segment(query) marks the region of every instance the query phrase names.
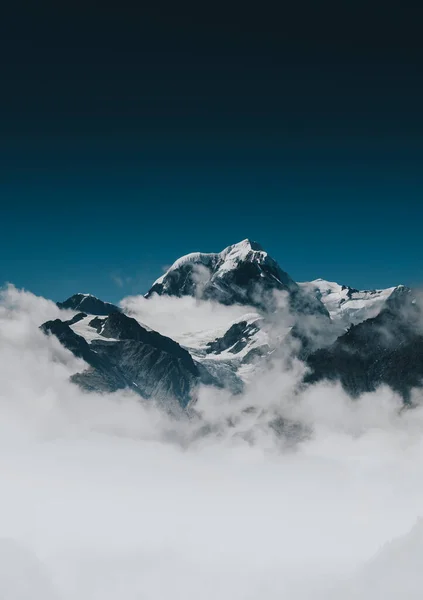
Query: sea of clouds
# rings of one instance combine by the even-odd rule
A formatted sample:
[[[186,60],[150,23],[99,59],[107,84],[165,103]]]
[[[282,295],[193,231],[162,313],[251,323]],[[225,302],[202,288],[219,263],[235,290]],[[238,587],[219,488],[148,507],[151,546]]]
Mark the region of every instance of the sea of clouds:
[[[4,600],[161,600],[165,599],[202,600],[335,600],[421,599],[423,591],[423,574],[419,558],[423,552],[423,418],[419,395],[415,393],[415,409],[403,411],[401,400],[386,387],[352,402],[337,385],[320,384],[303,390],[298,386],[305,368],[299,361],[277,361],[251,383],[242,397],[233,398],[227,392],[201,389],[195,418],[177,421],[130,393],[86,394],[69,382],[69,376],[85,367],[53,337],[46,337],[38,328],[43,321],[63,315],[52,302],[11,286],[2,291],[0,301],[0,598]],[[177,338],[187,331],[213,330],[241,316],[246,309],[221,307],[191,299],[144,301],[131,297],[122,303],[147,325]],[[281,437],[271,425],[273,417],[296,425]]]

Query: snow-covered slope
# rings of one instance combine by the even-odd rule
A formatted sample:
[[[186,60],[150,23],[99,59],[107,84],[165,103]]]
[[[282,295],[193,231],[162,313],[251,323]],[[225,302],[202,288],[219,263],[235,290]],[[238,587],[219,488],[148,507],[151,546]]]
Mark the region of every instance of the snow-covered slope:
[[[407,401],[411,399],[411,390],[423,385],[423,354],[422,313],[416,293],[404,286],[400,286],[387,299],[384,307],[376,317],[367,319],[356,325],[352,325],[328,347],[319,349],[306,358],[311,371],[305,378],[311,383],[324,379],[340,381],[344,388],[350,395],[358,397],[362,393],[375,391],[379,385],[388,385]]]
[[[261,358],[269,354],[274,344],[273,337],[269,334],[267,322],[257,313],[247,313],[241,317],[230,322],[224,327],[209,331],[190,339],[190,346],[186,347],[198,364],[200,364],[218,379],[222,376],[226,377],[232,372],[232,390],[237,389],[234,384],[237,380],[238,389],[251,378]]]
[[[303,289],[315,294],[322,302],[328,311],[332,319],[337,323],[343,324],[347,327],[352,324],[357,324],[367,319],[376,317],[385,306],[387,300],[400,286],[385,289],[371,290],[359,290],[322,279],[316,279],[316,280],[299,284]]]
[[[274,305],[273,292],[278,291],[287,292],[290,297],[299,293],[300,288],[295,282],[259,244],[246,239],[239,243],[228,247],[219,253],[195,253],[189,254],[177,260],[161,278],[157,279],[145,297],[150,298],[153,294],[175,296],[190,296],[212,300],[228,305],[236,304],[249,305],[263,310],[267,310]]]
[[[265,365],[293,355],[309,364],[308,383],[323,379],[340,380],[351,396],[372,390],[386,383],[406,398],[410,388],[423,382],[423,364],[422,359],[423,336],[415,327],[421,316],[410,290],[402,286],[379,290],[359,290],[320,279],[298,285],[259,244],[246,239],[217,253],[193,253],[180,258],[154,284],[141,302],[152,307],[139,314],[123,303],[122,309],[88,294],[76,294],[57,306],[79,312],[71,320],[67,309],[64,322],[59,319],[44,324],[43,331],[56,335],[65,346],[88,363],[90,369],[72,379],[87,389],[101,391],[130,387],[145,397],[157,397],[166,402],[175,397],[184,408],[194,397],[199,384],[225,387],[237,394]],[[165,321],[152,318],[151,328],[145,324],[160,306],[159,314],[167,306],[169,323],[181,320],[187,327],[166,332]],[[189,319],[175,315],[175,304],[195,313],[197,305],[207,305],[208,309]],[[209,318],[216,308],[228,317],[217,321]]]
[[[199,378],[204,383],[228,387],[234,392],[241,391],[244,384],[253,374],[258,363],[283,343],[284,339],[294,327],[298,339],[309,344],[308,336],[312,330],[330,327],[329,314],[313,290],[302,289],[259,244],[246,239],[217,253],[193,253],[178,259],[166,273],[156,281],[145,297],[150,298],[156,295],[180,297],[189,296],[218,303],[226,306],[235,305],[245,306],[245,314],[234,320],[228,308],[228,322],[219,328],[213,327],[207,322],[197,331],[184,331],[183,335],[173,338],[192,357],[199,372]],[[85,312],[76,316],[76,322],[66,322],[70,332],[60,325],[56,332],[81,352],[79,348],[80,342],[71,334],[76,334],[88,343],[89,350],[111,354],[111,341],[120,348],[119,340],[131,338],[133,333],[120,309],[89,294],[76,294],[62,303],[58,303],[59,307]],[[120,325],[106,334],[100,317],[108,315]],[[92,385],[93,377],[92,372],[79,378],[79,383]],[[116,387],[128,379],[125,366],[122,379],[117,382]],[[96,358],[85,348],[86,355],[91,362]],[[144,332],[149,329],[145,324],[137,321]],[[95,374],[97,382],[99,368]],[[93,320],[92,315],[99,315]]]

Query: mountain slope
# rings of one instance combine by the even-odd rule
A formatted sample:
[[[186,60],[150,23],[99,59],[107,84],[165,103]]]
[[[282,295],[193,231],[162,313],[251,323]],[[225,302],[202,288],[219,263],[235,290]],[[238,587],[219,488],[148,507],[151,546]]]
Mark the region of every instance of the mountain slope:
[[[409,288],[401,287],[387,299],[385,308],[375,317],[352,326],[328,348],[319,349],[306,359],[312,372],[306,377],[306,382],[311,383],[324,379],[340,381],[346,391],[353,396],[357,396],[364,392],[374,391],[381,384],[388,385],[408,401],[412,387],[421,387],[423,380],[423,346],[422,315],[413,293]]]
[[[115,312],[119,312],[122,310],[113,304],[101,300],[90,294],[83,294],[79,293],[72,296],[63,302],[57,302],[57,306],[62,309],[68,309],[95,315],[105,316]]]
[[[286,292],[291,310],[308,314],[317,313],[327,315],[327,311],[314,294],[309,294],[307,290],[302,290],[298,285],[259,244],[246,239],[239,243],[228,247],[219,253],[192,253],[177,260],[162,277],[158,278],[144,297],[149,298],[154,294],[182,297],[187,295],[228,305],[237,304],[248,305],[266,312],[274,310],[278,307],[278,300],[274,294],[278,292]]]
[[[328,311],[333,321],[347,327],[352,324],[357,324],[369,318],[376,317],[379,312],[383,309],[388,299],[400,286],[376,290],[360,290],[321,279],[316,280],[299,284],[302,288],[313,294],[320,299]]]
[[[155,331],[125,314],[118,307],[87,294],[76,294],[57,306],[75,310],[85,309],[66,321],[57,320],[43,324],[43,331],[56,335],[67,348],[85,360],[89,369],[72,377],[74,381],[88,390],[107,391],[129,388],[147,398],[155,398],[169,406],[176,402],[179,407],[186,407],[196,396],[197,385],[203,384],[226,388],[234,394],[242,392],[245,386],[257,376],[257,372],[271,363],[277,367],[279,357],[294,356],[307,363],[310,369],[304,381],[312,383],[325,379],[338,380],[353,398],[386,383],[408,400],[412,388],[423,385],[423,338],[421,314],[414,292],[402,286],[382,290],[362,291],[320,279],[298,284],[255,242],[245,240],[218,253],[193,253],[179,259],[154,284],[146,295],[147,299],[156,296],[193,297],[227,306],[235,304],[245,306],[245,314],[235,320],[229,319],[230,309],[219,307],[220,312],[228,310],[228,321],[214,329],[207,320],[203,325],[197,321],[195,331],[185,331],[177,336],[178,342]],[[154,302],[145,302],[154,309]]]
[[[55,335],[63,345],[77,356],[83,358],[90,367],[85,371],[73,376],[73,381],[89,391],[115,391],[119,389],[129,388],[145,398],[152,398],[163,403],[170,409],[175,408],[177,403],[184,408],[195,395],[195,388],[199,381],[200,374],[190,354],[174,341],[153,331],[143,328],[138,322],[123,314],[113,312],[108,316],[102,319],[83,316],[75,322],[75,318],[66,322],[58,319],[44,323],[41,327],[45,333]]]

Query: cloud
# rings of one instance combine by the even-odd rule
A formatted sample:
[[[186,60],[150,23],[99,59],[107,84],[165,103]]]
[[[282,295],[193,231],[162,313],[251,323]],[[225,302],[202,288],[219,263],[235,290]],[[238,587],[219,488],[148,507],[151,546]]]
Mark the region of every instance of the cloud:
[[[54,303],[9,286],[0,297],[0,493],[0,556],[7,557],[0,572],[0,594],[8,600],[116,600],[177,598],[211,600],[254,600],[258,598],[300,600],[346,597],[357,588],[361,600],[371,600],[399,590],[423,591],[418,564],[409,560],[423,552],[421,526],[412,529],[422,512],[423,414],[419,393],[415,392],[416,409],[403,411],[401,401],[386,387],[352,402],[337,385],[320,384],[303,390],[299,384],[305,365],[281,354],[264,374],[254,379],[240,398],[204,387],[191,421],[174,421],[129,393],[104,395],[84,393],[68,381],[71,374],[85,367],[52,337],[44,336],[37,327],[45,320],[60,315]],[[246,307],[218,307],[192,299],[144,301],[135,297],[124,300],[124,306],[157,330],[182,337],[189,326],[194,330],[224,327]],[[300,423],[302,431],[293,430],[294,443],[275,433],[284,424]],[[30,596],[22,587],[22,572],[31,583]]]
[[[195,292],[196,298],[201,298],[203,294],[204,289],[210,280],[211,276],[211,271],[206,265],[200,264],[193,264],[192,269],[192,280],[195,284]]]
[[[35,597],[45,600],[57,600],[58,597],[42,563],[35,554],[22,545],[13,540],[0,538],[0,597],[9,600],[26,600],[33,597],[34,591],[38,595]]]
[[[212,302],[186,296],[181,298],[155,295],[148,300],[141,296],[131,296],[124,298],[119,305],[131,316],[137,319],[141,322],[165,335],[170,336],[182,344],[189,343],[198,339],[200,333],[202,340],[206,331],[210,331],[213,340],[216,336],[216,332],[222,330],[223,333],[234,320],[238,319],[248,313],[256,312],[254,308],[236,305],[232,306],[225,306]]]
[[[124,285],[124,281],[122,277],[120,275],[116,274],[111,274],[111,278],[114,283],[119,287],[122,288]]]
[[[134,278],[129,276],[125,276],[119,273],[114,272],[116,273],[111,273],[110,277],[111,279],[117,287],[122,288],[127,285],[131,284],[134,280]]]

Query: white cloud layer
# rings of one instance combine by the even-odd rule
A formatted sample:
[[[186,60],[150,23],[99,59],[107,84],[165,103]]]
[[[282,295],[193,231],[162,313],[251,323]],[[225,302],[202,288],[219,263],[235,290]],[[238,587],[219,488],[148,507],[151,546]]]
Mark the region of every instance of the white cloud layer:
[[[143,296],[131,296],[123,299],[120,305],[127,313],[153,329],[182,343],[192,342],[200,333],[202,340],[206,331],[215,332],[220,329],[225,330],[231,322],[249,313],[256,312],[254,308],[237,305],[231,306],[225,306],[208,301],[201,300],[187,296],[180,298],[154,295],[151,299],[146,300]]]
[[[423,551],[423,528],[418,519],[423,513],[423,409],[400,411],[400,402],[388,388],[352,401],[337,386],[319,385],[294,395],[303,367],[299,362],[288,372],[276,365],[238,399],[207,389],[202,390],[198,411],[214,433],[200,437],[198,422],[177,424],[129,394],[100,395],[83,393],[67,379],[84,366],[54,339],[44,336],[37,328],[44,320],[60,316],[55,304],[9,286],[0,297],[0,596],[3,600],[156,600],[160,599],[243,600],[375,599],[422,598],[423,580],[419,559]],[[241,316],[239,307],[229,309],[184,299],[173,303],[173,319],[166,305],[155,304],[155,314],[147,313],[142,302],[125,299],[124,307],[136,309],[140,320],[168,335],[182,335],[187,329],[224,327],[227,321]],[[307,434],[298,445],[281,444],[268,423],[270,414],[300,423]],[[250,405],[257,410],[243,412]]]

